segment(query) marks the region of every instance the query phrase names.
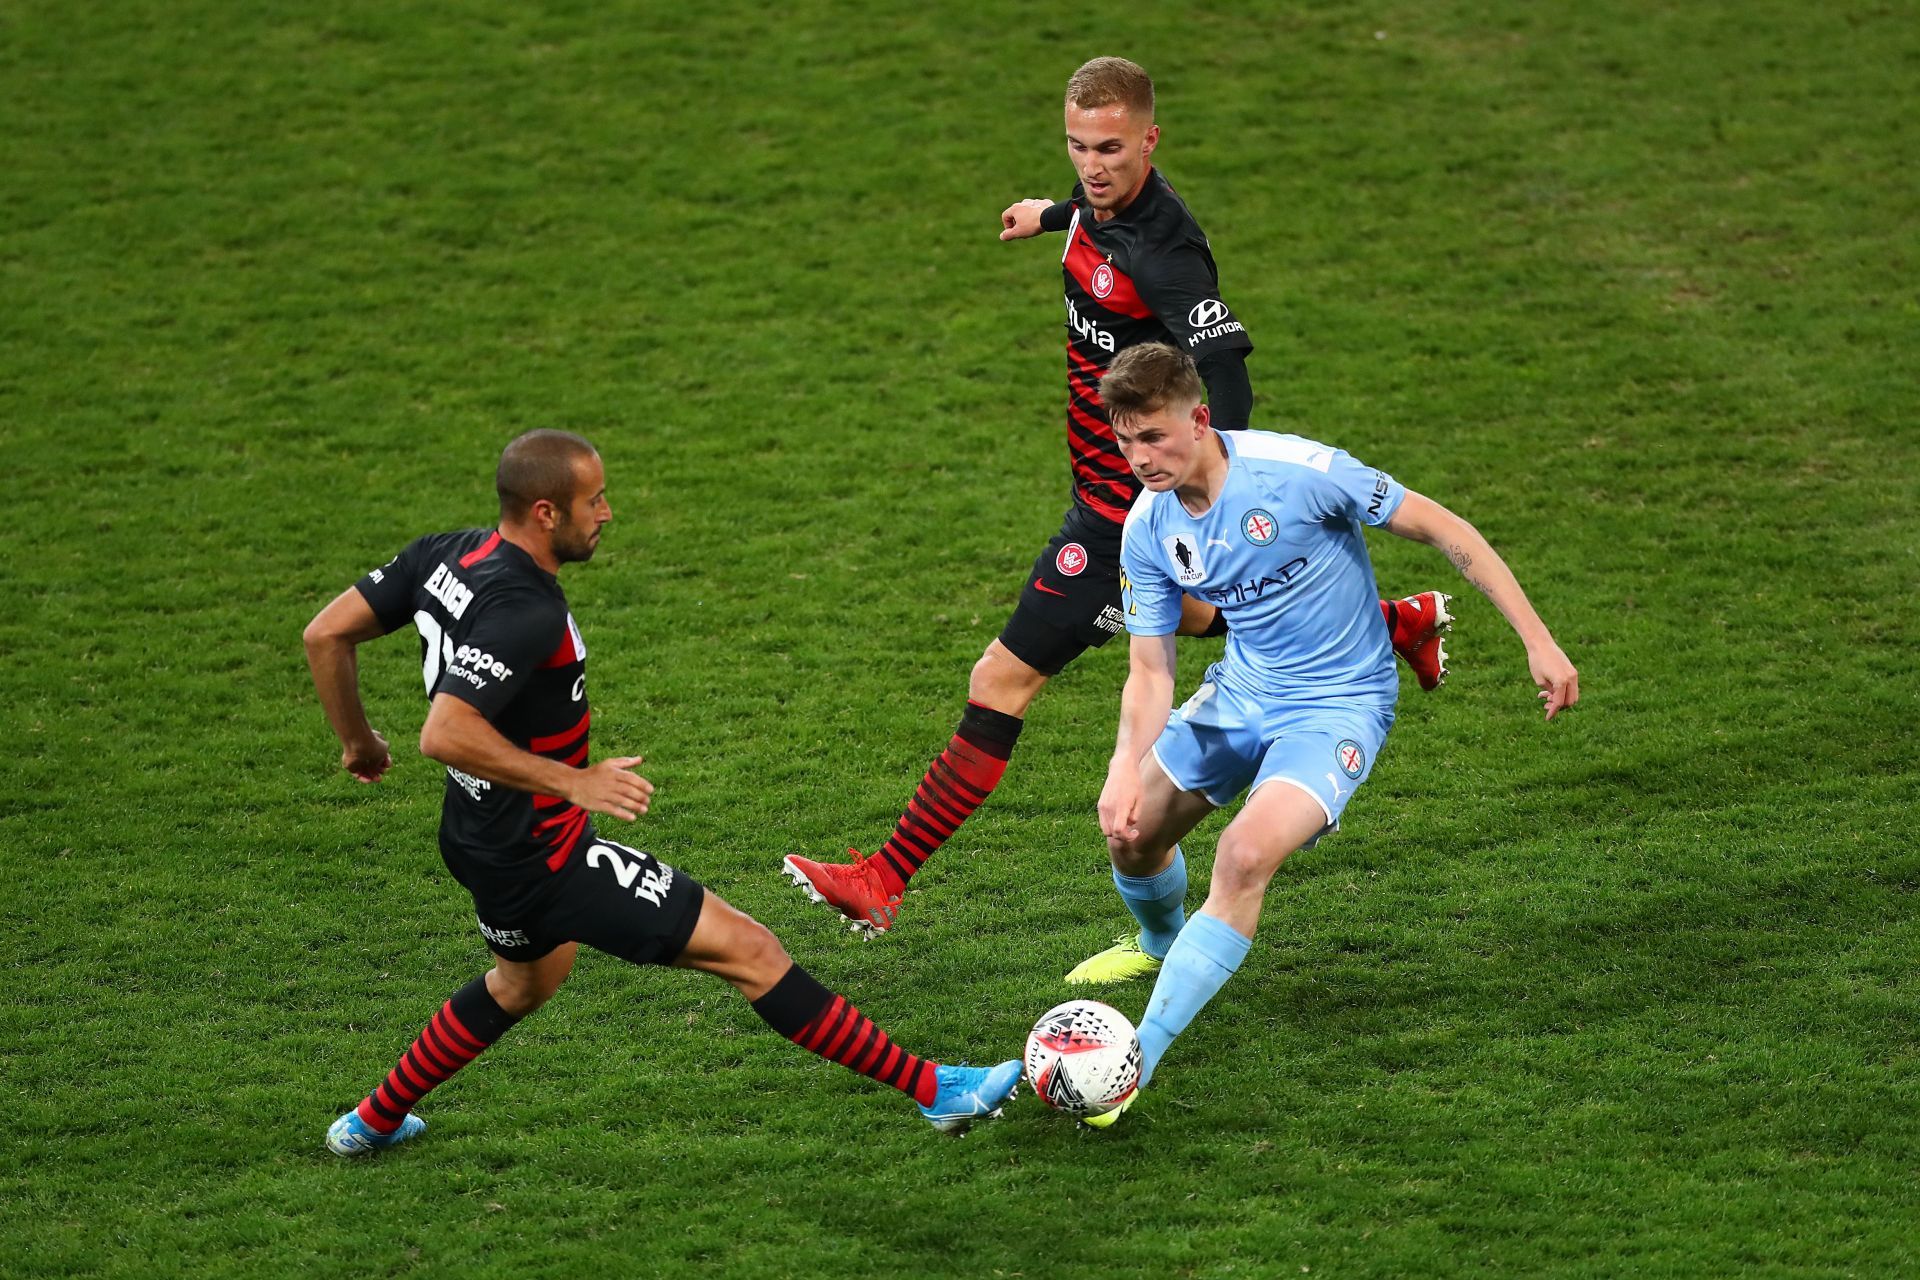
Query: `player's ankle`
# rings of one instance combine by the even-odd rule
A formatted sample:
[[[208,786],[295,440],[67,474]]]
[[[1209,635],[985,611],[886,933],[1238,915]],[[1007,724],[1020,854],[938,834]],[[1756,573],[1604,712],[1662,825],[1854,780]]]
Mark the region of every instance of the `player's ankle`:
[[[875,883],[883,895],[891,899],[896,899],[903,893],[910,877],[918,867],[905,860],[889,855],[889,848],[883,848],[881,852],[866,860],[866,865],[872,869]]]

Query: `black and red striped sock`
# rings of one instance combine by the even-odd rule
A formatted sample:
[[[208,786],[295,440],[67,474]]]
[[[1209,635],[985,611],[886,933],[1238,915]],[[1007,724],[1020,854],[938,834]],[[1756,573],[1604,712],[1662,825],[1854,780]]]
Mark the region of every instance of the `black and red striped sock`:
[[[924,1106],[932,1103],[936,1093],[936,1064],[907,1052],[849,1002],[825,988],[796,963],[765,995],[751,1002],[754,1009],[772,1028],[801,1047],[909,1095]]]
[[[499,1006],[487,989],[484,974],[462,987],[444,1004],[378,1088],[358,1105],[359,1118],[378,1133],[391,1133],[428,1092],[445,1081],[493,1043],[519,1020]]]
[[[1399,609],[1398,602],[1381,599],[1379,603],[1390,637],[1395,636],[1397,626]]]
[[[969,701],[958,729],[939,757],[930,765],[891,836],[878,853],[889,889],[897,895],[922,865],[989,796],[1003,776],[1024,720]]]

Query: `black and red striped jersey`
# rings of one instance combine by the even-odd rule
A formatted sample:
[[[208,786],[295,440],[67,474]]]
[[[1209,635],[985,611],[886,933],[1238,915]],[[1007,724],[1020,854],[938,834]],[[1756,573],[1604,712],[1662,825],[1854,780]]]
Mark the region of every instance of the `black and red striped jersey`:
[[[1186,352],[1197,361],[1213,351],[1253,348],[1245,328],[1221,299],[1216,267],[1206,238],[1188,208],[1157,169],[1152,169],[1139,195],[1114,218],[1097,222],[1077,183],[1071,197],[1074,207],[1063,256],[1067,341],[1067,434],[1075,504],[1115,524],[1123,521],[1140,488],[1118,450],[1096,383],[1122,349],[1157,340]]]
[[[527,751],[584,769],[589,749],[590,712],[585,679],[586,647],[556,578],[495,530],[472,529],[420,537],[387,564],[363,576],[356,585],[388,633],[411,623],[420,635],[424,686],[429,699],[447,693],[472,705],[508,740]],[[587,812],[563,798],[522,792],[448,768],[441,829],[442,849],[476,870],[511,873],[508,879],[523,879],[529,869],[559,870],[579,847],[592,843],[593,827]]]

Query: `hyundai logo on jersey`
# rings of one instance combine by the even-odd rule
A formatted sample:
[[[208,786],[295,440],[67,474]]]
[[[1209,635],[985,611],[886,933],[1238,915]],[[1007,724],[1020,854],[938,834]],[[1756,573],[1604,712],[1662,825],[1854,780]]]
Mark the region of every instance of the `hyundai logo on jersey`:
[[[1229,311],[1226,305],[1218,299],[1207,299],[1195,305],[1190,311],[1188,317],[1189,324],[1196,329],[1202,329],[1219,323],[1228,317]]]

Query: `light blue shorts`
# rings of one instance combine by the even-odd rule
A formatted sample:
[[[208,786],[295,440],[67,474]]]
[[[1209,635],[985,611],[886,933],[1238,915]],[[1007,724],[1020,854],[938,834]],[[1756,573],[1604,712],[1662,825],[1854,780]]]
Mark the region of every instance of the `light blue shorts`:
[[[1313,795],[1327,815],[1327,830],[1336,829],[1349,798],[1368,776],[1394,718],[1393,710],[1349,701],[1290,702],[1254,695],[1217,680],[1218,663],[1191,697],[1171,714],[1151,753],[1177,788],[1200,793],[1217,808],[1226,806],[1251,785],[1253,791],[1273,781],[1287,782]]]

